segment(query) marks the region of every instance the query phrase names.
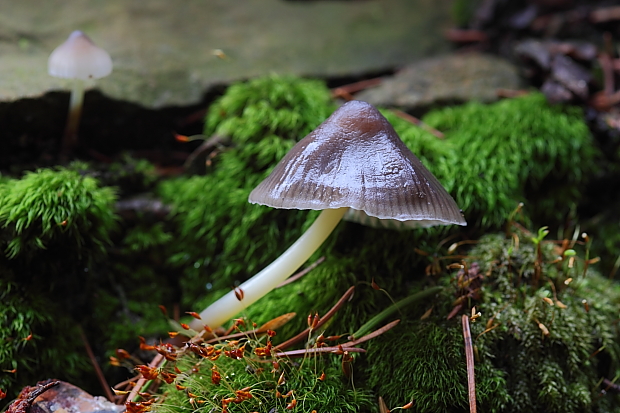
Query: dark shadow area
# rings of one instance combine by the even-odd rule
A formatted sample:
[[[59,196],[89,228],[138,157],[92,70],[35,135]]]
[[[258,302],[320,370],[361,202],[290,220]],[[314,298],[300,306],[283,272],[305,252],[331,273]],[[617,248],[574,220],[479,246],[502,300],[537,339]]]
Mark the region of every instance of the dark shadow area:
[[[217,86],[206,92],[202,101],[194,105],[183,107],[170,107],[159,109],[150,109],[133,103],[111,99],[97,90],[88,91],[85,96],[84,107],[79,127],[78,145],[72,158],[108,162],[121,153],[128,151],[162,166],[177,166],[182,164],[195,145],[175,141],[175,133],[190,135],[201,133],[205,110],[211,102],[225,90],[225,86]],[[4,125],[0,132],[0,172],[14,174],[27,170],[59,164],[60,145],[65,124],[69,101],[69,93],[53,91],[36,98],[26,98],[11,102],[0,102],[0,124]]]

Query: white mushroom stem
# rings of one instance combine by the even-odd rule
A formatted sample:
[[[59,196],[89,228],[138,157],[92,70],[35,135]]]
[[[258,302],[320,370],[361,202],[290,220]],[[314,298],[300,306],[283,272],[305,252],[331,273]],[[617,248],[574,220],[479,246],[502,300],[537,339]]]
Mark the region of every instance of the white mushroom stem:
[[[68,116],[63,138],[63,149],[70,151],[77,142],[77,132],[83,106],[84,90],[84,81],[80,79],[74,79],[70,100]]]
[[[189,327],[195,330],[201,330],[205,324],[212,328],[219,327],[272,290],[294,273],[297,269],[307,261],[310,257],[323,243],[338,224],[348,208],[323,210],[316,220],[304,234],[279,257],[268,266],[253,277],[239,286],[237,292],[241,291],[244,298],[240,301],[234,291],[229,292],[200,313],[201,320],[193,320]]]

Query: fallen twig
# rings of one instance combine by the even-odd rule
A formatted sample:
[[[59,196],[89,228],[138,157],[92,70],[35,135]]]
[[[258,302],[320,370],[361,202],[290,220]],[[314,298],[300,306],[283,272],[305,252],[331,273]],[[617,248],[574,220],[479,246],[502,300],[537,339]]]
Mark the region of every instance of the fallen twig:
[[[216,135],[214,135],[207,139],[197,148],[188,156],[184,164],[184,169],[189,169],[196,159],[202,155],[206,155],[207,153],[211,151],[215,148],[220,145],[226,144],[229,140],[229,138]]]
[[[361,348],[351,347],[336,346],[334,347],[324,347],[293,350],[282,352],[278,352],[277,355],[279,357],[287,357],[291,358],[296,357],[302,357],[308,355],[323,353],[341,354],[345,351],[356,353],[364,353],[367,351]]]
[[[359,328],[358,330],[351,335],[350,340],[355,341],[357,337],[361,337],[370,331],[387,317],[404,307],[417,301],[438,293],[444,288],[440,287],[432,287],[411,295],[391,305],[373,317]]]
[[[450,41],[456,43],[471,43],[484,42],[488,41],[488,35],[484,32],[479,30],[469,29],[470,30],[462,29],[451,29],[445,32],[445,37]]]
[[[129,394],[126,400],[132,402],[130,401],[135,401],[136,397],[141,390],[142,387],[146,384],[148,380],[142,376],[137,382]],[[164,358],[164,356],[158,353],[149,364],[149,367],[159,367]]]
[[[317,324],[313,327],[315,330],[321,326],[331,318],[352,296],[354,292],[354,286],[351,286],[340,299],[324,316],[320,318]],[[276,350],[281,350],[290,346],[308,337],[308,335],[311,329],[309,327],[303,331],[290,339],[282,343],[275,347]]]
[[[605,386],[606,386],[605,391],[607,391],[611,390],[617,393],[620,393],[620,385],[615,383],[612,381],[606,378],[604,378],[602,382]]]
[[[440,131],[431,127],[423,122],[419,119],[403,111],[396,109],[391,109],[393,113],[394,113],[399,117],[415,125],[420,127],[429,132],[435,136],[440,139],[444,139],[445,135]]]
[[[217,343],[221,341],[241,338],[246,337],[252,335],[262,335],[266,334],[268,330],[275,330],[282,326],[292,319],[297,313],[287,313],[271,320],[259,327],[255,329],[246,331],[242,331],[238,333],[230,334],[223,336],[218,336],[205,341],[203,341],[207,344]]]
[[[468,315],[462,315],[462,323],[465,346],[465,351],[467,367],[468,390],[470,413],[476,413],[477,410],[476,401],[475,378],[474,365],[473,346],[472,341]]]
[[[79,333],[84,345],[89,358],[95,370],[95,372],[99,381],[108,400],[113,403],[115,399],[110,387],[106,380],[101,368],[98,363],[90,345],[84,332],[82,328],[78,326]]]
[[[395,320],[382,327],[356,340],[350,341],[343,344],[342,343],[342,347],[345,348],[363,343],[380,335],[386,332],[396,326],[401,320]]]
[[[348,101],[354,99],[352,94],[366,89],[372,87],[378,86],[382,82],[382,78],[373,78],[364,80],[350,84],[341,86],[336,88],[332,90],[332,97],[342,98]]]
[[[297,280],[305,275],[315,268],[325,260],[325,256],[322,256],[313,263],[301,271],[293,275],[276,287],[277,288],[279,288],[291,283]]]

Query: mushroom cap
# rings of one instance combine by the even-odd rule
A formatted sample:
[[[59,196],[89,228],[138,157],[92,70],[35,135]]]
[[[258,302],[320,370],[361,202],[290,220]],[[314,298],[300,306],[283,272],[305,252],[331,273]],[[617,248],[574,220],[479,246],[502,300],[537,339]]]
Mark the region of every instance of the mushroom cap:
[[[67,40],[55,49],[51,54],[48,61],[48,72],[51,76],[63,78],[80,79],[84,80],[89,79],[96,79],[104,77],[108,75],[112,72],[112,61],[109,54],[104,50],[95,45],[90,38],[80,31],[75,31],[70,34]]]
[[[351,207],[349,218],[366,224],[388,226],[424,227],[451,224],[466,225],[462,213],[452,198],[433,175],[422,164],[400,139],[388,121],[369,103],[358,101],[349,101],[336,111],[312,132],[296,144],[275,167],[270,175],[253,190],[248,198],[250,202],[283,209],[311,209],[318,210]],[[387,224],[377,220],[391,220]]]

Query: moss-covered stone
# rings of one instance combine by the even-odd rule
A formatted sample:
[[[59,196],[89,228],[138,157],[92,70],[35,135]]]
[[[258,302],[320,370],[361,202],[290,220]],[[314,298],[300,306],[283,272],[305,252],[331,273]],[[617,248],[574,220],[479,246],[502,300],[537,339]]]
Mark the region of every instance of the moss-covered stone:
[[[578,109],[548,106],[542,95],[534,94],[489,105],[473,104],[433,111],[422,120],[447,134],[443,141],[388,112],[383,112],[407,145],[415,152],[455,197],[473,227],[472,235],[500,227],[521,200],[526,202],[529,220],[536,222],[547,219],[557,225],[578,201],[579,189],[595,169],[597,152]],[[311,212],[275,211],[246,203],[248,193],[302,134],[284,142],[272,136],[265,118],[278,118],[267,111],[270,92],[240,84],[230,97],[225,96],[208,117],[207,133],[233,136],[233,146],[214,159],[213,168],[205,177],[193,177],[161,185],[160,193],[176,206],[175,214],[186,248],[175,256],[176,263],[191,262],[197,270],[186,280],[185,289],[207,279],[215,290],[204,303],[253,274],[280,254],[314,218]],[[309,312],[325,313],[349,285],[357,285],[356,295],[329,325],[329,334],[349,333],[390,304],[389,298],[369,287],[372,279],[398,299],[429,284],[421,278],[424,266],[439,258],[442,250],[434,247],[449,230],[398,232],[366,228],[345,222],[316,256],[325,255],[326,261],[296,283],[274,291],[244,313],[259,323],[293,310],[302,316],[285,327],[283,337],[300,328]],[[442,411],[467,407],[465,372],[460,325],[444,320],[451,307],[453,290],[449,288],[435,304],[432,317],[424,322],[415,321],[428,307],[409,308],[411,318],[402,322],[404,327],[370,344],[367,365],[362,356],[357,386],[367,386],[396,405],[415,399],[420,411]],[[547,370],[527,385],[511,380],[514,367],[500,363],[499,345],[481,344],[503,331],[498,328],[479,337],[480,351],[484,357],[478,365],[479,401],[488,411],[507,411],[543,407],[555,410],[579,408],[593,402],[584,395],[585,383],[567,371],[557,357],[544,358]],[[521,300],[510,303],[520,315],[527,307],[525,295],[543,294],[537,289],[524,287],[533,279],[509,287]],[[574,330],[571,336],[562,336],[563,343],[583,337],[585,324],[560,326],[562,318],[556,315],[557,333]],[[488,307],[498,284],[508,288],[507,279],[499,277],[498,283],[485,286],[487,293],[477,306]],[[571,346],[566,355],[582,361],[578,368],[587,368],[582,348]],[[526,327],[540,331],[539,324],[513,316]],[[534,264],[519,254],[521,266],[531,272]],[[419,256],[413,249],[420,246],[432,254],[427,258]],[[222,109],[227,98],[244,102]],[[262,112],[249,108],[254,101],[261,101]],[[475,336],[483,332],[484,323],[474,325]],[[385,380],[385,372],[397,368],[398,374]],[[498,257],[487,257],[484,264],[495,262]],[[552,380],[557,380],[558,388],[547,387]],[[254,93],[262,93],[266,101],[255,98]],[[253,117],[258,126],[244,122]],[[523,241],[523,251],[533,248]],[[449,287],[449,277],[439,281]],[[544,276],[552,279],[550,266]],[[517,341],[515,346],[529,345]]]
[[[280,211],[247,203],[248,194],[295,143],[332,113],[334,106],[326,86],[318,81],[272,76],[230,86],[226,94],[209,109],[204,134],[229,137],[230,144],[219,147],[205,175],[175,178],[158,183],[155,192],[174,212],[165,220],[143,211],[115,226],[115,191],[99,184],[84,165],[30,173],[20,180],[0,178],[0,243],[7,254],[0,259],[0,269],[16,282],[46,279],[61,272],[81,281],[66,291],[58,282],[49,289],[68,292],[85,291],[83,280],[98,280],[97,294],[81,296],[82,303],[96,308],[95,319],[103,331],[99,345],[115,347],[139,334],[154,335],[166,329],[156,304],[181,303],[181,311],[199,310],[238,282],[247,279],[282,253],[318,215],[311,211]],[[325,255],[325,262],[298,281],[270,293],[243,314],[258,324],[292,310],[299,315],[277,333],[282,339],[303,328],[309,313],[325,314],[350,285],[356,285],[356,294],[325,327],[327,334],[349,334],[392,303],[389,296],[371,287],[373,280],[396,300],[435,284],[446,287],[440,297],[418,303],[399,312],[400,327],[369,343],[367,355],[355,358],[354,389],[339,373],[339,360],[322,360],[320,366],[337,381],[306,391],[307,407],[314,407],[313,395],[335,401],[330,411],[372,410],[368,395],[382,395],[391,407],[405,404],[413,398],[418,411],[461,411],[468,406],[460,324],[446,319],[459,288],[451,276],[425,277],[427,264],[441,273],[447,245],[460,236],[453,228],[397,232],[343,222],[312,260]],[[471,327],[479,355],[476,368],[480,407],[488,411],[579,411],[588,410],[613,411],[615,395],[598,396],[598,379],[618,376],[617,286],[589,272],[585,278],[571,272],[574,284],[563,285],[568,275],[563,263],[551,265],[553,250],[545,243],[541,259],[529,236],[519,232],[520,246],[510,244],[514,238],[486,237],[469,255],[482,266],[482,295],[466,300],[463,312],[475,304],[484,316]],[[578,201],[579,189],[595,169],[596,150],[577,109],[548,106],[540,94],[531,95],[490,105],[471,104],[432,111],[423,120],[447,134],[443,141],[387,111],[383,112],[402,138],[454,196],[470,222],[470,238],[500,227],[519,201],[526,201],[529,222],[558,224]],[[127,160],[97,175],[110,185],[127,185],[128,192],[150,190],[155,182],[151,165]],[[241,386],[258,380],[268,384],[272,377],[243,376],[241,364],[227,367],[245,378],[230,382]],[[170,394],[166,402],[184,410],[191,408],[183,393]],[[550,306],[544,298],[555,300],[550,281],[564,307]],[[298,373],[300,378],[317,374],[317,365]],[[203,383],[189,383],[200,391],[215,392]],[[433,305],[432,315],[423,321],[417,319]],[[17,279],[23,268],[30,268],[27,278]],[[498,327],[484,332],[490,318]],[[590,303],[589,313],[583,309],[582,299]],[[92,278],[82,277],[85,267]]]
[[[476,349],[476,388],[480,409],[494,412],[525,412],[536,411],[555,412],[620,411],[618,394],[606,393],[603,378],[611,380],[620,374],[620,330],[615,322],[620,306],[620,287],[589,268],[584,274],[583,260],[578,258],[575,266],[570,269],[567,258],[558,261],[558,244],[541,242],[540,255],[534,234],[519,231],[512,236],[490,235],[483,237],[471,251],[465,261],[472,271],[441,277],[440,282],[447,287],[434,305],[431,317],[424,320],[417,320],[425,308],[413,309],[404,329],[391,332],[368,345],[367,385],[394,403],[415,400],[419,412],[462,411],[467,407],[467,384],[462,330],[459,317],[445,320],[455,304],[455,297],[464,297],[461,313],[469,314],[469,309],[474,306],[482,315],[471,327],[473,343]],[[385,380],[385,371],[393,371],[397,380]]]

